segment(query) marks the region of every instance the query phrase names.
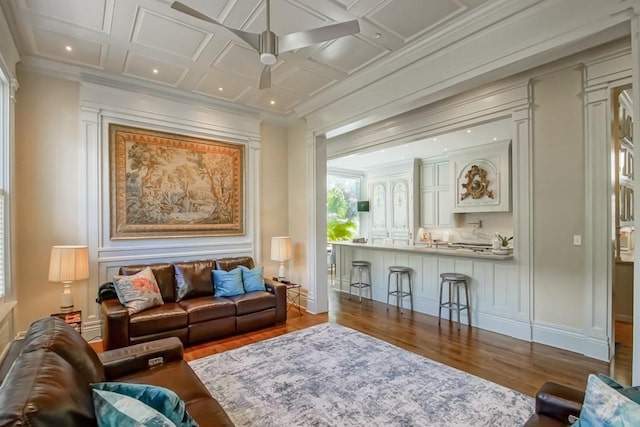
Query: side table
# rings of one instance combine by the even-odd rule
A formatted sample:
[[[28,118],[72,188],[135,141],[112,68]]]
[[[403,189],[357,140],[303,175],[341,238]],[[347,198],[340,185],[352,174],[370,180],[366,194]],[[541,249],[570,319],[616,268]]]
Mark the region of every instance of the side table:
[[[289,304],[287,310],[287,312],[292,305],[297,305],[299,313],[302,314],[301,307],[301,284],[288,283],[284,285],[286,285],[287,291],[287,299]]]
[[[71,326],[79,333],[81,333],[82,313],[79,309],[78,311],[74,311],[66,313],[55,313],[50,315],[53,317],[58,317],[65,321],[65,322]]]

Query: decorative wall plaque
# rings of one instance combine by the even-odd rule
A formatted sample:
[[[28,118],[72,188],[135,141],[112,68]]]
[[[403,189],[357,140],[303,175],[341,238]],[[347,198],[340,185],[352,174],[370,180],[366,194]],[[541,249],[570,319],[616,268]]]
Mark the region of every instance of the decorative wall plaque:
[[[487,177],[487,171],[477,165],[473,165],[465,174],[466,182],[461,184],[466,191],[465,193],[461,194],[461,200],[464,200],[470,196],[474,199],[479,199],[486,195],[490,199],[494,199],[493,191],[489,189],[490,182]]]

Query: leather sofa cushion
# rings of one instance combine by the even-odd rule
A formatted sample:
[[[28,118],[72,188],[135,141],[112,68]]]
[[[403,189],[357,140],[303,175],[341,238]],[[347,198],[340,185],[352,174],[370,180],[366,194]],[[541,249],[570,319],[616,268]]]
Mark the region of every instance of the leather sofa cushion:
[[[22,351],[25,353],[40,350],[46,350],[51,351],[57,354],[75,368],[89,382],[99,382],[104,381],[105,377],[104,369],[97,354],[84,338],[78,333],[67,325],[62,319],[55,317],[49,317],[33,322],[24,338],[24,346]]]
[[[187,326],[188,315],[184,309],[176,303],[168,303],[132,315],[130,316],[129,325],[129,333],[131,337],[146,335],[165,331],[175,329],[183,328]]]
[[[254,262],[252,257],[244,256],[243,257],[239,257],[223,258],[216,260],[216,265],[217,269],[222,270],[229,271],[239,266],[239,265],[243,265],[250,269],[254,269]]]
[[[227,298],[234,302],[237,308],[237,316],[244,315],[276,307],[276,296],[266,291],[255,291]]]
[[[91,426],[96,424],[91,393],[88,390],[88,381],[68,362],[54,352],[41,349],[23,353],[16,359],[3,384],[8,385],[0,388],[0,425],[5,426],[11,425],[40,426]]]
[[[173,264],[167,263],[159,263],[157,264],[121,266],[119,272],[120,275],[132,275],[142,271],[146,266],[150,267],[154,275],[162,296],[163,302],[168,303],[175,302],[175,293],[174,270]]]
[[[190,324],[227,317],[236,316],[236,305],[230,299],[210,296],[186,300],[178,303],[188,314],[188,323]]]
[[[179,360],[160,365],[153,368],[141,371],[117,379],[114,381],[153,385],[168,388],[175,392],[187,405],[191,402],[199,399],[212,397],[204,385],[194,372],[184,360]],[[195,420],[202,423],[202,420]]]
[[[178,262],[174,263],[175,273],[175,282],[177,287],[176,294],[176,301],[179,302],[187,299],[213,295],[213,284],[211,278],[211,270],[216,269],[216,261],[212,260],[206,260],[204,261]]]
[[[203,420],[215,420],[215,425],[218,427],[233,427],[234,425],[220,404],[214,398],[203,398],[188,403],[186,406],[187,412],[196,420],[201,420],[200,423],[201,426],[205,425]]]

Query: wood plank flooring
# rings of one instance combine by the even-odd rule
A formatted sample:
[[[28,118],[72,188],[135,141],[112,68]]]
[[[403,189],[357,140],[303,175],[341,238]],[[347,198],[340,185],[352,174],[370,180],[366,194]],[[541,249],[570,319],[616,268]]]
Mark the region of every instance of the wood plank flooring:
[[[630,325],[617,333],[617,339],[625,340],[625,344],[619,345],[618,357],[610,364],[592,359],[570,352],[535,343],[531,343],[480,329],[463,326],[459,332],[455,324],[444,320],[439,327],[437,317],[405,310],[403,315],[394,307],[366,299],[359,303],[357,297],[348,298],[347,294],[330,291],[330,313],[315,315],[307,313],[299,314],[297,308],[291,306],[286,324],[191,347],[185,349],[185,360],[192,360],[242,346],[329,321],[355,329],[431,359],[486,379],[532,396],[544,382],[550,380],[578,387],[585,387],[588,373],[602,372],[612,376],[622,383],[631,384]],[[100,351],[100,345],[95,345],[96,350]]]

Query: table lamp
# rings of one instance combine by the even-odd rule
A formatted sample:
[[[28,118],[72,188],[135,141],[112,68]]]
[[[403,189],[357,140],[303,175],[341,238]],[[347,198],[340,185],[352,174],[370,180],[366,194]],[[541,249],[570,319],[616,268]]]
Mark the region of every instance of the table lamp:
[[[280,236],[278,237],[272,237],[271,244],[271,260],[280,262],[280,266],[278,272],[278,280],[285,280],[285,273],[284,262],[290,260],[292,257],[291,238],[287,236]]]
[[[89,278],[88,253],[88,248],[85,246],[52,246],[51,251],[48,280],[51,282],[59,282],[63,283],[64,287],[61,299],[61,305],[60,309],[62,313],[67,313],[73,311],[73,301],[70,284],[74,281],[83,280]]]

